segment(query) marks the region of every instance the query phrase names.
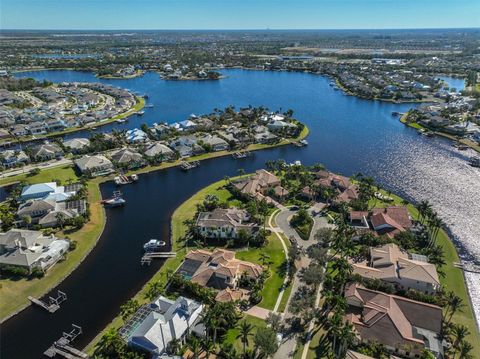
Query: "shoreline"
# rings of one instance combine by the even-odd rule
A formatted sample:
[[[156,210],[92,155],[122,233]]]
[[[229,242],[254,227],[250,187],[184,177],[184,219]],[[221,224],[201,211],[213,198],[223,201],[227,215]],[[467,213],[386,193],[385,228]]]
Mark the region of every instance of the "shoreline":
[[[100,203],[101,196],[100,189],[100,184],[113,180],[115,173],[106,177],[94,178],[88,182],[88,186],[92,185],[95,193],[99,195],[99,200],[90,204],[100,207],[102,211],[101,218],[103,220],[100,233],[92,245],[86,248],[81,260],[63,275],[61,280],[49,286],[36,297],[42,297],[55,288],[69,276],[83,261],[91,252],[95,248],[101,237],[106,223],[106,217],[104,208]],[[305,125],[304,130],[294,139],[281,141],[280,143],[271,145],[264,145],[258,144],[250,145],[242,151],[257,151],[284,146],[306,138],[309,133],[309,128]],[[180,159],[173,162],[165,162],[155,166],[148,166],[135,170],[126,172],[127,175],[148,173],[163,170],[180,166],[182,160]],[[237,151],[220,151],[218,152],[213,152],[191,157],[187,159],[188,162],[193,161],[202,161],[231,155]],[[32,304],[27,302],[20,307],[14,309],[15,312],[7,314],[5,318],[0,319],[0,324],[12,318]],[[12,176],[12,181],[6,181],[2,182],[2,186],[6,186],[16,181],[15,177],[19,176]],[[83,228],[75,233],[81,232]],[[85,224],[86,227],[90,221]],[[95,226],[94,229],[100,229]],[[52,168],[44,170],[47,171]],[[90,188],[89,195],[90,197]]]
[[[158,281],[163,284],[166,272],[174,267],[178,268],[186,253],[185,248],[179,248],[178,238],[181,238],[182,230],[183,223],[179,223],[179,220],[183,220],[181,213],[183,209],[193,202],[197,201],[200,195],[205,193],[213,187],[216,187],[226,180],[221,180],[209,184],[199,190],[178,206],[173,213],[170,220],[170,245],[172,251],[177,250],[181,253],[174,258],[167,258],[155,274],[144,284],[140,290],[130,298],[144,301],[143,295],[148,285],[154,281]],[[453,267],[453,261],[448,261],[444,267],[452,266],[453,270],[460,272],[463,279],[463,289],[466,292],[468,299],[465,310],[458,313],[454,316],[454,321],[460,322],[462,318],[458,317],[463,313],[467,312],[476,325],[477,333],[471,333],[469,337],[472,339],[478,338],[478,334],[479,326],[475,316],[474,309],[470,294],[463,270],[459,268]],[[82,350],[92,356],[96,346],[103,335],[112,328],[117,330],[124,324],[120,314],[118,314],[89,342]],[[437,242],[444,235],[447,241],[439,243],[445,251],[447,255],[452,255],[460,260],[457,249],[456,243],[448,228],[441,228],[439,235],[437,235]],[[418,213],[413,203],[410,202],[407,206],[412,217],[418,217]],[[403,198],[393,193],[391,194],[401,200]],[[447,289],[455,290],[450,285]],[[477,342],[473,342],[474,348]]]
[[[125,112],[118,114],[111,118],[102,121],[89,124],[82,127],[74,127],[63,131],[48,133],[32,138],[29,136],[20,137],[20,138],[12,142],[13,138],[8,139],[0,141],[0,145],[4,145],[8,143],[26,143],[39,140],[44,140],[50,138],[60,137],[69,134],[98,127],[101,127],[112,123],[117,120],[129,117],[133,115],[144,108],[146,103],[145,99],[139,96],[135,96],[136,101],[135,105]]]
[[[399,119],[400,122],[409,127],[417,130],[424,129],[432,132],[436,135],[441,137],[446,138],[454,142],[457,142],[465,145],[477,152],[480,153],[480,146],[471,141],[467,139],[459,139],[454,135],[432,129],[421,125],[415,122],[407,122],[408,112],[404,113]]]

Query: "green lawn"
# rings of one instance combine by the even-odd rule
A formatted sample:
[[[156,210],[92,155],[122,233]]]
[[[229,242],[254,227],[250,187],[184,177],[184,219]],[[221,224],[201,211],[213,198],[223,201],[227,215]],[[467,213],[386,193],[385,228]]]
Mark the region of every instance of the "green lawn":
[[[238,353],[243,353],[243,344],[240,339],[236,339],[240,332],[238,328],[231,328],[226,334],[224,339],[224,343],[228,343],[233,344]],[[240,325],[242,321],[246,321],[254,327],[251,338],[249,339],[249,343],[248,348],[253,349],[253,337],[258,327],[266,327],[266,324],[264,320],[251,316],[245,315],[243,319],[238,322],[238,325]]]
[[[24,181],[30,183],[30,184],[46,182],[50,182],[53,180],[60,180],[63,184],[68,180],[79,180],[72,166],[68,165],[64,165],[62,166],[54,167],[43,170],[41,170],[39,174],[30,177],[27,173],[5,178],[0,180],[0,185],[8,184],[15,182]]]
[[[71,273],[89,253],[100,236],[103,230],[105,222],[105,215],[104,210],[100,203],[100,193],[97,180],[88,183],[88,200],[90,204],[91,216],[90,221],[84,225],[82,229],[68,235],[69,238],[77,242],[77,246],[75,250],[68,253],[67,259],[58,263],[52,268],[47,273],[42,279],[24,279],[14,280],[4,279],[0,280],[0,296],[2,299],[0,302],[0,317],[3,319],[20,310],[29,303],[28,296],[39,297],[43,295]],[[56,236],[61,237],[65,235],[60,232]],[[33,181],[44,181],[38,178]]]
[[[269,270],[270,276],[266,281],[262,293],[262,301],[257,305],[265,309],[273,310],[274,308],[285,277],[285,256],[281,242],[274,234],[271,234],[268,239],[268,245],[262,248],[251,248],[248,250],[237,251],[236,258],[252,262],[262,265],[260,258],[261,253],[269,254],[271,263]]]

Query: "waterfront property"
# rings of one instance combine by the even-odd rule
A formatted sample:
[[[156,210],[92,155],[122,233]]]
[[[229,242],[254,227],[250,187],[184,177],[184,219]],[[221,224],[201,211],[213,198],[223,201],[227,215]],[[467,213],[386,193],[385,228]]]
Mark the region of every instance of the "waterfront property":
[[[364,342],[373,341],[383,345],[394,354],[396,353],[408,357],[416,357],[420,355],[423,349],[427,349],[440,358],[443,354],[443,348],[442,341],[439,336],[442,328],[442,309],[438,306],[424,303],[393,295],[367,289],[357,284],[352,284],[344,291],[348,306],[346,320],[352,324],[359,340]]]
[[[200,212],[197,218],[196,225],[201,235],[206,238],[238,238],[240,231],[244,231],[248,235],[253,235],[259,228],[259,226],[251,221],[251,217],[247,211],[242,209],[234,208],[222,209],[224,208],[217,208],[210,212]]]
[[[281,186],[280,179],[275,175],[264,169],[259,169],[254,175],[244,179],[236,180],[234,183],[234,187],[243,195],[260,200],[265,200],[268,202],[272,202],[271,197],[280,200],[284,199],[289,193],[287,189]]]
[[[169,344],[173,341],[178,341],[184,343],[185,338],[192,333],[202,337],[204,336],[205,327],[201,322],[201,315],[204,309],[203,305],[193,300],[183,297],[178,297],[174,301],[160,295],[155,301],[140,308],[126,324],[120,329],[120,333],[123,339],[127,342],[129,346],[148,352],[155,357],[159,357],[170,352]]]
[[[50,182],[46,183],[41,183],[30,185],[24,186],[20,195],[20,200],[23,201],[39,199],[53,199],[57,201],[64,201],[75,194],[78,189],[78,186],[68,185],[64,186],[60,186],[55,182]]]
[[[217,248],[212,252],[200,249],[191,251],[186,255],[184,261],[177,272],[186,279],[194,283],[217,290],[216,301],[228,301],[244,299],[248,298],[249,291],[240,287],[240,278],[249,279],[254,281],[258,280],[263,271],[262,266],[250,262],[239,260],[235,258],[235,252]]]
[[[111,161],[103,155],[94,155],[90,156],[86,155],[76,160],[75,159],[75,164],[78,169],[81,173],[89,176],[94,177],[111,173],[114,171],[114,167]]]
[[[349,223],[363,233],[369,231],[379,236],[384,235],[390,238],[394,238],[396,234],[410,230],[413,225],[412,220],[407,208],[403,206],[388,206],[390,207],[378,208],[374,208],[370,211],[349,211]]]
[[[67,239],[57,239],[54,235],[46,236],[41,232],[21,229],[12,229],[5,233],[0,233],[0,266],[4,267],[8,266],[25,268],[30,272],[35,269],[45,271],[52,266],[63,257],[68,250],[70,244]]]
[[[428,257],[417,254],[410,254],[400,249],[395,243],[390,243],[377,248],[370,248],[370,260],[362,262],[352,262],[353,273],[369,279],[379,279],[388,283],[392,283],[399,289],[406,291],[413,289],[428,294],[433,294],[440,288],[440,283],[437,271],[435,265],[428,263]]]

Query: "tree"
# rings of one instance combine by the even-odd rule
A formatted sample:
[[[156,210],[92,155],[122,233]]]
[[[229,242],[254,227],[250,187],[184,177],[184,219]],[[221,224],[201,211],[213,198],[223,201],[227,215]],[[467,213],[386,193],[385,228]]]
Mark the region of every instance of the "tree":
[[[450,314],[449,315],[447,323],[449,324],[450,323],[453,316],[457,311],[462,309],[462,307],[464,307],[463,299],[458,296],[453,292],[448,292],[447,296],[446,297],[447,304],[446,305],[446,312]]]
[[[264,252],[261,252],[259,258],[262,263],[263,266],[269,265],[271,263],[270,259],[271,259],[269,255]]]
[[[116,353],[117,349],[121,347],[123,343],[116,329],[111,327],[101,338],[99,342],[97,343],[96,347],[96,351],[100,352],[100,353],[108,356],[112,355]]]
[[[154,281],[156,282],[152,282],[148,283],[147,288],[145,295],[145,296],[148,300],[152,301],[158,297],[163,293],[163,287],[159,281]]]
[[[55,214],[55,218],[57,222],[57,223],[60,227],[63,231],[63,229],[65,222],[65,218],[66,218],[64,213],[60,212],[59,212]]]
[[[245,320],[243,320],[238,327],[239,331],[241,332],[237,335],[237,339],[240,339],[243,345],[243,351],[244,355],[246,353],[246,349],[249,344],[249,339],[252,335],[253,326]]]
[[[31,216],[27,215],[23,216],[22,215],[22,220],[25,224],[27,228],[29,228],[32,222],[32,220]]]
[[[196,337],[192,336],[189,341],[188,346],[189,348],[192,352],[195,359],[199,359],[200,352],[201,350],[201,346],[199,341]]]
[[[137,300],[131,299],[124,304],[120,307],[122,319],[125,321],[134,313],[138,310],[140,306]]]
[[[278,349],[278,344],[276,336],[276,332],[271,328],[267,327],[259,327],[256,332],[254,338],[255,347],[259,352],[267,357],[272,356]]]
[[[271,312],[270,311],[265,321],[275,332],[278,332],[280,329],[282,323],[282,319],[280,314]]]

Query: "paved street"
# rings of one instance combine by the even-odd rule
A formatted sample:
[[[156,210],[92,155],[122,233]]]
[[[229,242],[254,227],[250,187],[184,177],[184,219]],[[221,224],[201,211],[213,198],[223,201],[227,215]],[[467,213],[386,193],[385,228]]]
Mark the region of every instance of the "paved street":
[[[300,259],[296,263],[297,271],[293,281],[291,295],[295,293],[301,285],[299,274],[302,268],[306,268],[310,264],[310,260],[305,252],[308,247],[316,243],[315,234],[320,228],[327,227],[333,228],[333,225],[328,223],[327,218],[315,214],[320,212],[325,206],[323,203],[317,203],[309,209],[310,214],[312,214],[314,221],[310,237],[307,241],[300,238],[298,234],[290,225],[289,221],[296,211],[293,211],[287,208],[279,213],[276,218],[277,225],[285,234],[289,238],[294,237],[302,252]],[[278,350],[274,356],[274,359],[279,359],[293,357],[297,342],[297,336],[293,333],[285,335]],[[294,316],[289,311],[290,295],[283,317],[285,319]],[[319,299],[319,295],[317,295],[316,305],[318,305]]]

